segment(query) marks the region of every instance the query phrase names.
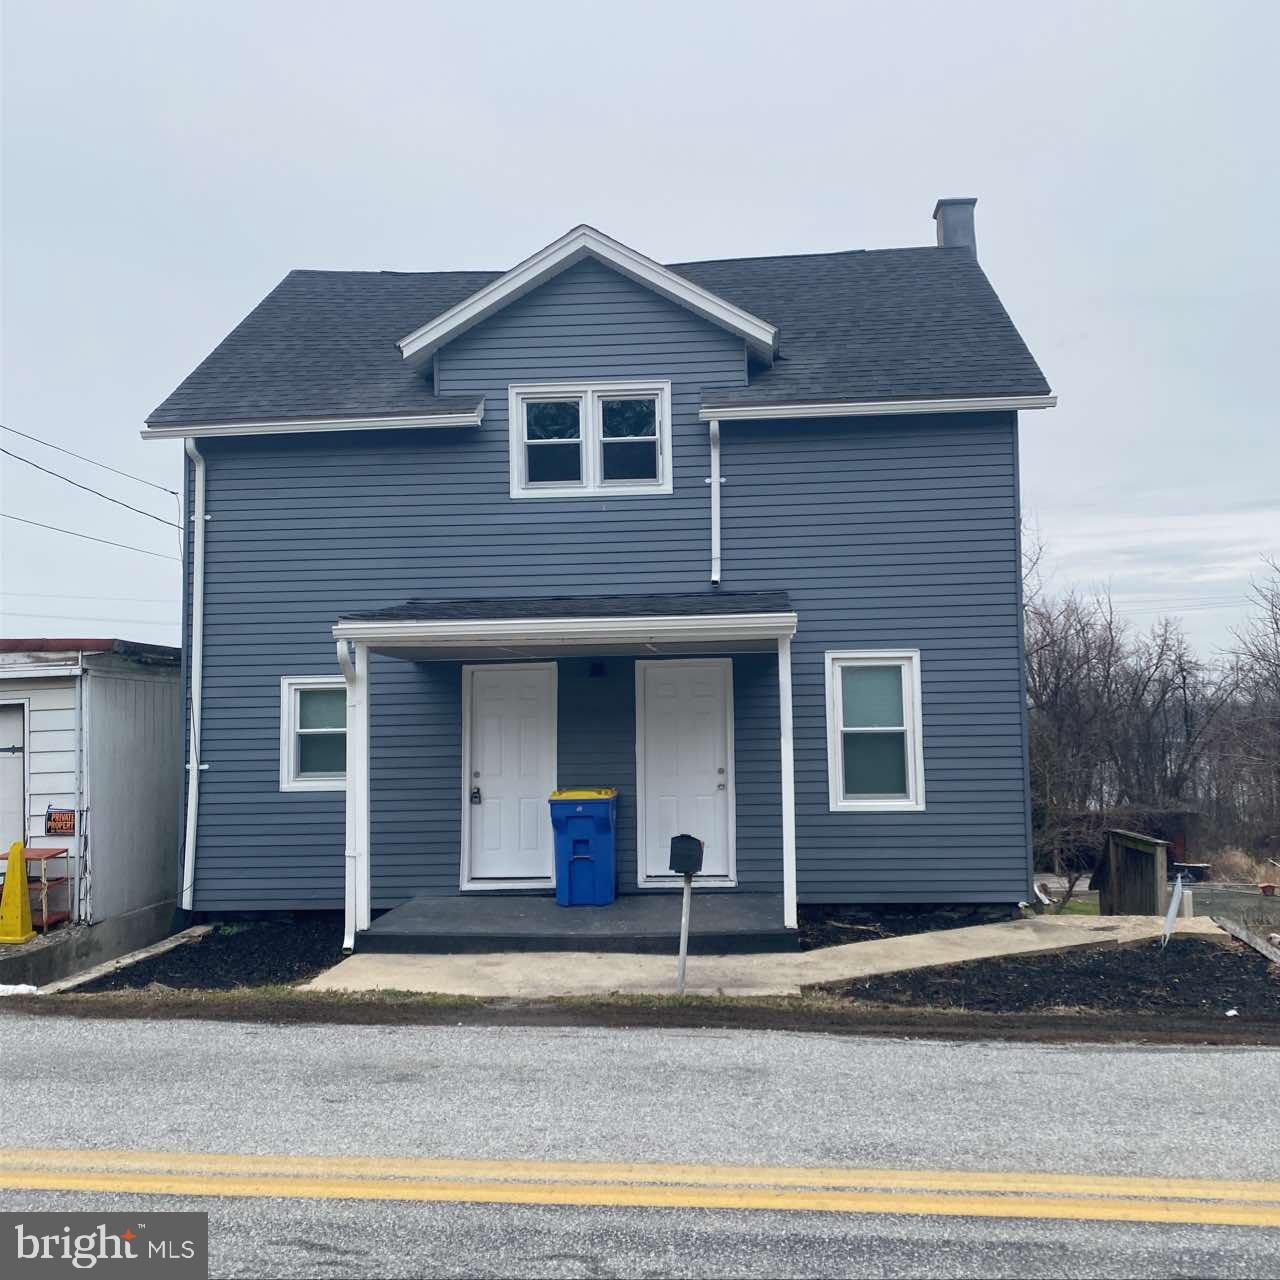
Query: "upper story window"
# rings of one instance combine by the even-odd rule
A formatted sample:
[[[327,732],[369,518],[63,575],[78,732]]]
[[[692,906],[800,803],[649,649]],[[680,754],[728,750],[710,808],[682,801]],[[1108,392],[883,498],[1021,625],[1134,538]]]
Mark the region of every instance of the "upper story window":
[[[829,789],[831,810],[886,812],[924,810],[924,792],[920,667],[919,651],[861,651],[831,651],[826,654],[826,673]]]
[[[346,687],[341,677],[283,677],[281,685],[280,790],[343,790],[345,786],[346,758]]]
[[[669,381],[611,382],[512,385],[509,390],[510,451],[510,492],[512,497],[555,497],[671,493],[671,391]]]

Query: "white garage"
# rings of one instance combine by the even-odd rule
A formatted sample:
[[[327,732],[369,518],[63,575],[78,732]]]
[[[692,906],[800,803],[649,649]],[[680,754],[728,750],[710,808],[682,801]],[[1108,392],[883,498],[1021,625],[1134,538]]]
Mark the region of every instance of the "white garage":
[[[38,639],[0,639],[0,849],[22,839],[29,849],[66,848],[66,855],[47,864],[48,875],[64,880],[56,896],[56,907],[68,907],[73,922],[88,924],[144,910],[162,914],[176,896],[180,871],[180,813],[183,765],[180,654],[175,648],[109,639]]]

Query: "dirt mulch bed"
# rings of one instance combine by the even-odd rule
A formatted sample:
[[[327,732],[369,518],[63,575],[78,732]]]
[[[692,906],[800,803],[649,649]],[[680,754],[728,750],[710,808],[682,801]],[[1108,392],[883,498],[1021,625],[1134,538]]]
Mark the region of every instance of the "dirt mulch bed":
[[[104,976],[75,989],[84,994],[150,988],[153,984],[186,990],[212,991],[303,982],[341,961],[342,923],[337,913],[321,913],[299,918],[217,925],[203,937]]]
[[[0,1031],[6,1015],[122,1020],[190,1019],[282,1025],[457,1027],[461,1026],[655,1028],[774,1030],[852,1036],[887,1036],[948,1040],[1167,1045],[1280,1046],[1280,1022],[1193,1014],[1005,1014],[937,1009],[892,1008],[821,996],[762,999],[619,997],[577,1000],[493,1001],[387,993],[353,996],[275,988],[190,992],[156,988],[91,995],[72,992],[54,997],[15,997],[0,1003]]]
[[[1233,939],[1175,934],[1163,950],[1157,941],[1080,948],[1059,952],[1005,957],[871,977],[826,988],[852,1000],[919,1009],[964,1010],[1003,1014],[1032,1014],[1073,1008],[1111,1015],[1185,1014],[1224,1020],[1229,1009],[1237,1011],[1231,1022],[1280,1022],[1280,972],[1253,949]]]
[[[836,945],[918,934],[932,931],[1008,922],[1015,917],[1008,906],[924,906],[912,904],[901,906],[804,906],[800,907],[799,940],[801,949],[807,950]]]

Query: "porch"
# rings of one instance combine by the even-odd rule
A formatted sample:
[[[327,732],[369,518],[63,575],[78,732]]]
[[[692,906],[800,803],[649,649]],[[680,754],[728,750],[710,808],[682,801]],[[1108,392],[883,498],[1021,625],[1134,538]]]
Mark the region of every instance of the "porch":
[[[489,952],[502,950],[620,952],[674,954],[678,948],[682,895],[672,893],[622,894],[610,906],[562,908],[551,896],[529,894],[440,897],[419,896],[376,917],[357,937],[359,951],[433,953]],[[785,928],[782,894],[705,892],[693,894],[689,947],[692,955],[794,950],[798,945],[796,930]]]
[[[706,841],[698,947],[712,950],[781,945],[796,921],[790,646],[797,620],[784,592],[704,593],[677,595],[417,602],[340,619],[334,630],[347,690],[345,947],[472,951],[522,945],[625,950],[668,949],[679,931],[679,882],[666,865],[670,837],[687,831]],[[617,788],[617,903],[605,908],[557,907],[548,796],[557,787],[610,786]]]

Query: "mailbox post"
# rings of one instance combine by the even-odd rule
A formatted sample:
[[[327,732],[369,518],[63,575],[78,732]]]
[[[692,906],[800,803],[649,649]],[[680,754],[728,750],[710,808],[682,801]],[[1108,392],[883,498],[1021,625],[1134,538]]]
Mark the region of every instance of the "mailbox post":
[[[701,871],[703,861],[704,843],[692,835],[682,834],[672,838],[670,849],[670,870],[683,876],[683,896],[680,941],[677,976],[677,995],[684,993],[693,876]]]

